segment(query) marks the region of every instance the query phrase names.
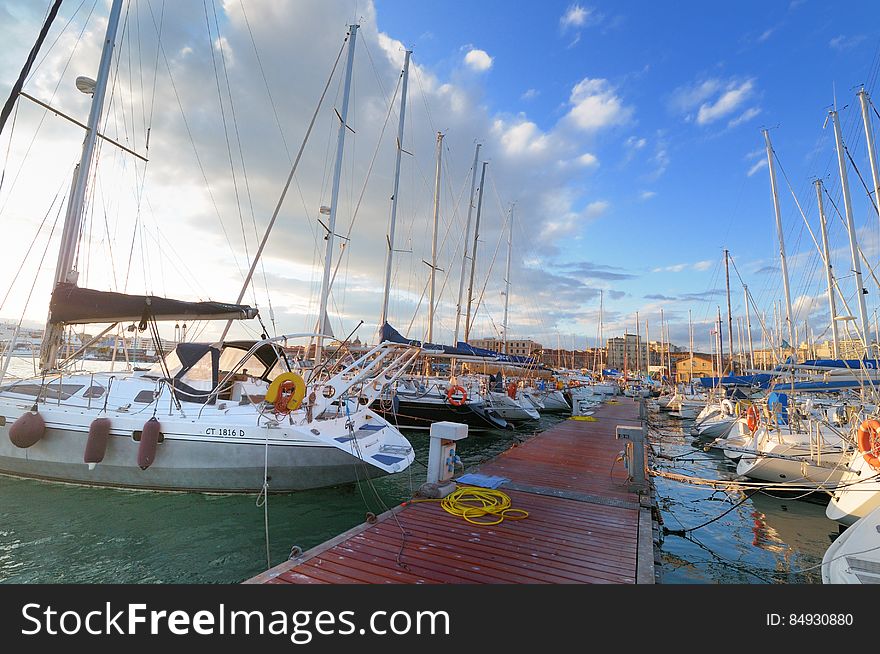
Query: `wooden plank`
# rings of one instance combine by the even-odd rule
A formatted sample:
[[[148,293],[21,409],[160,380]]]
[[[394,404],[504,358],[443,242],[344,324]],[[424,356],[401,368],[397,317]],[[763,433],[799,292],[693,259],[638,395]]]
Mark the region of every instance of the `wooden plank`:
[[[651,510],[647,508],[641,508],[639,516],[638,541],[638,556],[636,566],[636,584],[655,584],[655,574],[653,543],[653,526]]]

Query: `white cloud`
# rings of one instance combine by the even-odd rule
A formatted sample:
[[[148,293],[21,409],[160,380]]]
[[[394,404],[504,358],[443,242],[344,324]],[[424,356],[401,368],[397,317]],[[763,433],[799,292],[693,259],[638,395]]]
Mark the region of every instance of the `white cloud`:
[[[696,119],[698,124],[705,125],[724,117],[735,111],[746,101],[751,97],[754,89],[754,80],[747,80],[738,84],[730,83],[721,95],[711,103],[704,103],[700,105]]]
[[[746,173],[748,177],[752,176],[762,169],[768,166],[768,163],[766,159],[760,159],[752,165]]]
[[[574,86],[570,95],[569,101],[572,106],[567,117],[577,128],[586,131],[593,131],[610,126],[626,124],[631,118],[633,114],[633,109],[624,105],[622,100],[616,93],[616,89],[605,79],[585,78]]]
[[[656,196],[657,194],[655,191],[645,190],[639,193],[639,199],[643,201],[648,200]]]
[[[576,160],[578,164],[584,167],[599,167],[599,160],[594,154],[590,153],[585,153],[580,155]]]
[[[638,138],[634,136],[629,136],[625,142],[625,146],[634,150],[638,150],[644,148],[647,144],[647,140],[644,138]]]
[[[525,154],[539,154],[544,152],[548,149],[549,139],[538,127],[535,123],[521,116],[514,122],[508,123],[501,119],[496,119],[492,125],[492,132],[498,139],[506,154],[513,156],[517,156]]]
[[[728,127],[732,128],[744,123],[759,115],[762,110],[758,107],[750,107],[737,117],[728,122]]]
[[[711,260],[703,260],[693,264],[693,269],[697,271],[703,271],[707,270],[712,267],[715,262]]]
[[[466,54],[464,58],[465,64],[473,70],[479,72],[487,71],[493,64],[493,59],[486,51],[479,49],[470,49]]]
[[[566,11],[560,19],[560,24],[563,29],[571,27],[583,27],[587,22],[591,15],[593,10],[589,8],[585,8],[578,4],[573,4],[568,7]]]
[[[856,47],[866,39],[866,35],[860,35],[848,36],[841,34],[831,39],[828,45],[833,49],[840,51],[848,50]]]
[[[774,28],[769,28],[764,31],[758,38],[758,42],[766,42],[772,35],[776,30],[775,26]]]
[[[527,101],[536,98],[541,92],[533,88],[530,88],[521,95],[520,98]]]
[[[685,113],[695,108],[713,95],[722,88],[723,84],[720,79],[710,78],[692,85],[679,87],[673,91],[670,103],[671,108],[678,112]]]

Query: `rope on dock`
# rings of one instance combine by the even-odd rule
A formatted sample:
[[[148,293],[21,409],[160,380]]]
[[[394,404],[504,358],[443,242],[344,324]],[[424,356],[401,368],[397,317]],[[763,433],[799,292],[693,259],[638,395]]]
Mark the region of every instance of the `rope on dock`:
[[[444,511],[453,515],[459,517],[474,525],[489,526],[500,524],[504,519],[517,520],[525,519],[529,516],[528,512],[521,509],[513,508],[511,498],[504,493],[498,490],[467,486],[461,486],[444,498],[440,499],[415,499],[410,502],[439,502]],[[492,516],[487,520],[479,520],[487,516]]]

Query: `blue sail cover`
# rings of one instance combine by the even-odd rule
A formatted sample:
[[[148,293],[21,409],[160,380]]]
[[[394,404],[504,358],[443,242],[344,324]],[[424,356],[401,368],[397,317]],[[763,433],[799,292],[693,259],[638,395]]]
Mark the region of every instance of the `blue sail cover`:
[[[741,376],[707,377],[700,377],[695,380],[695,383],[706,388],[713,388],[719,386],[746,386],[753,387],[768,388],[774,376],[766,373]]]
[[[471,354],[464,350],[453,347],[430,343],[424,343],[420,341],[406,338],[386,322],[383,326],[381,332],[381,340],[410,345],[414,347],[419,347],[428,350],[442,350],[444,354],[449,354],[459,356],[467,356]]]
[[[838,359],[817,359],[805,361],[803,365],[811,366],[835,368],[860,369],[880,369],[880,360],[876,359],[852,359],[848,360]]]

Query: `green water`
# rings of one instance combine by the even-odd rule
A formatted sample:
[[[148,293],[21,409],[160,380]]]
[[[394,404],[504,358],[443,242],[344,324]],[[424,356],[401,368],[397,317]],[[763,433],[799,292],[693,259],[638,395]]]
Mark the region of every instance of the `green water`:
[[[237,583],[267,569],[263,508],[256,506],[256,495],[210,495],[187,493],[159,493],[95,488],[35,481],[0,476],[0,583]],[[417,462],[404,472],[368,482],[318,490],[270,496],[268,506],[271,561],[274,566],[288,558],[292,545],[306,550],[364,521],[367,512],[379,513],[408,498],[424,480],[428,446],[427,432],[413,432],[406,434],[416,449]],[[520,439],[529,437],[528,431],[473,434],[459,445],[458,451],[467,470],[505,450]],[[544,430],[557,420],[545,417],[537,427]]]

